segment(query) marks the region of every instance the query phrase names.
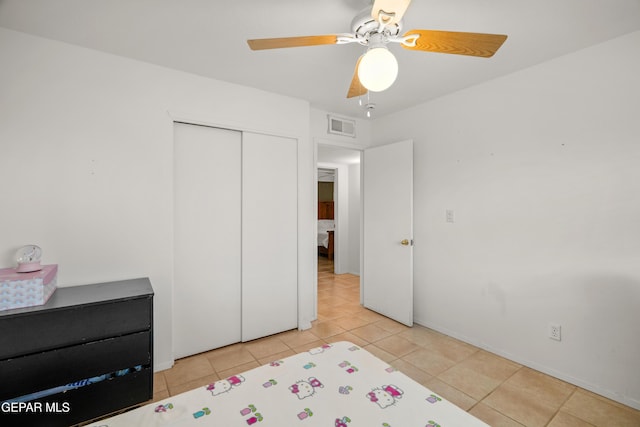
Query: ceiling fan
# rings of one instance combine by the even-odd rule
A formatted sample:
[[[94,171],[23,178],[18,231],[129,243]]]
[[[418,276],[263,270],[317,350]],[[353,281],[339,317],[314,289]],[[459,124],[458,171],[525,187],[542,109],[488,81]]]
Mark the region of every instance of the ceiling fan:
[[[492,57],[506,39],[507,35],[431,30],[410,30],[401,36],[402,20],[411,0],[375,0],[371,9],[367,7],[356,16],[351,23],[352,33],[341,34],[259,39],[248,40],[249,47],[254,50],[336,44],[358,43],[369,48],[358,60],[347,96],[349,98],[364,95],[369,91],[376,92],[382,91],[391,86],[397,77],[398,67],[397,61],[387,47],[387,43],[396,43],[409,50],[423,51],[486,57]]]

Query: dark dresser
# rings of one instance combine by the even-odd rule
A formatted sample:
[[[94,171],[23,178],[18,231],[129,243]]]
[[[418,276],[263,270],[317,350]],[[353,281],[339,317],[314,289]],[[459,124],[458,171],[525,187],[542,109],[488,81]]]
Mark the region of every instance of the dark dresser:
[[[45,305],[4,311],[0,312],[0,426],[69,426],[147,401],[153,397],[153,289],[148,278],[127,280],[81,286],[58,288]],[[14,400],[37,392],[67,389],[21,403]]]

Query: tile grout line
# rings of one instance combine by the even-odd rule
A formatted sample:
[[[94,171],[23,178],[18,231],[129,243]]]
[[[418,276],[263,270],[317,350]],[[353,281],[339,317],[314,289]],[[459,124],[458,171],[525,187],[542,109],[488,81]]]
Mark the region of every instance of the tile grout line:
[[[568,395],[562,403],[554,413],[550,420],[549,421],[546,425],[547,426],[550,424],[561,411],[564,406],[571,398],[576,392],[578,388],[579,387],[575,386],[571,393],[568,394]],[[569,415],[574,416],[576,417],[582,421],[589,424],[591,424],[581,418],[572,414]]]

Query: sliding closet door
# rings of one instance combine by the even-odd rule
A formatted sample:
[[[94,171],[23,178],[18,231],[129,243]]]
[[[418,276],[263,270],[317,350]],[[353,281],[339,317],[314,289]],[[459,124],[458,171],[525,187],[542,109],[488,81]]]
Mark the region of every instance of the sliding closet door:
[[[178,358],[241,341],[240,312],[241,308],[241,132],[201,126],[176,123],[174,127],[175,150],[174,155],[174,251],[173,331],[174,357]]]
[[[297,327],[297,141],[293,139],[244,132],[243,137],[243,196],[242,219],[242,340],[246,341]]]

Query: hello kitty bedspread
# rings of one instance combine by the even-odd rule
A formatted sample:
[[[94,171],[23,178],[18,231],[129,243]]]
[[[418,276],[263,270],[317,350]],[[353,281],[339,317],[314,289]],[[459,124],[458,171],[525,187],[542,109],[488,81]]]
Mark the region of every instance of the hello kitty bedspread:
[[[167,426],[222,426],[289,427],[293,426],[354,427],[471,427],[487,425],[406,376],[358,346],[348,342],[340,342],[310,350],[214,383],[125,413],[93,424],[92,427]]]

